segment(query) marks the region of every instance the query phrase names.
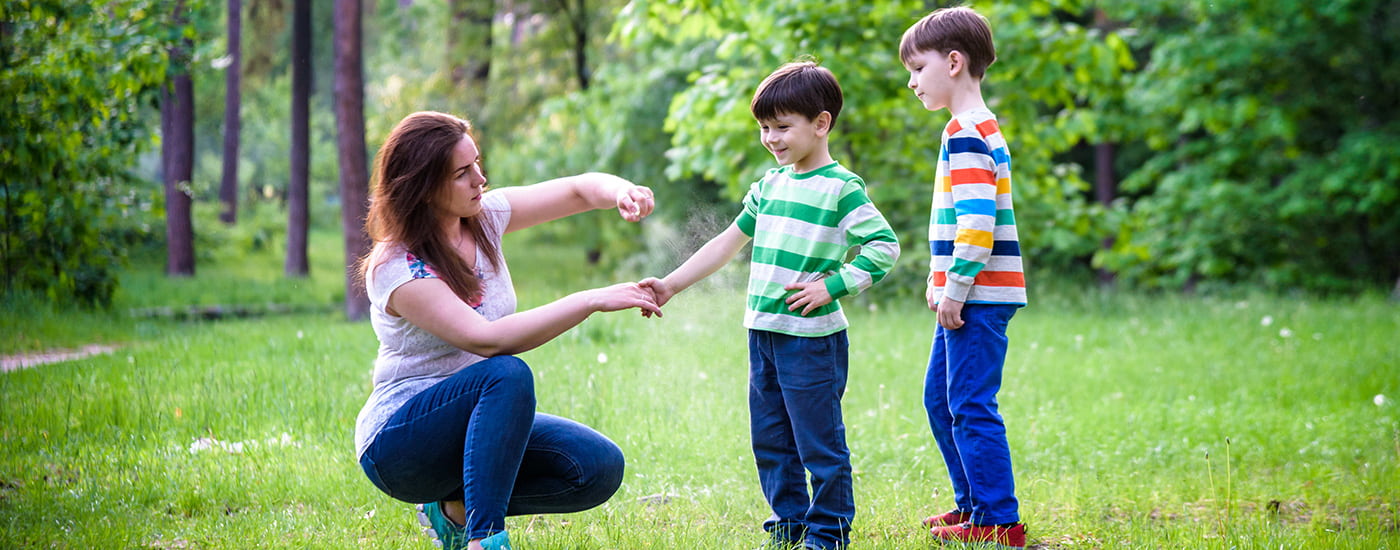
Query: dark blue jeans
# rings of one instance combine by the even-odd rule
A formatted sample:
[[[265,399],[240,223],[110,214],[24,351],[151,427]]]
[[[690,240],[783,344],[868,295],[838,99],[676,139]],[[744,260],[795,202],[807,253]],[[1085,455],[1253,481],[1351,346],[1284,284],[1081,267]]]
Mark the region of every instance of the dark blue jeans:
[[[1008,345],[1007,328],[1018,307],[1009,305],[966,304],[962,311],[964,326],[956,330],[946,330],[941,325],[936,328],[925,383],[925,405],[931,428],[948,470],[958,510],[971,513],[973,523],[985,525],[1019,522],[1019,514],[1006,429],[998,410],[997,394],[1002,384],[1003,367]]]
[[[396,499],[417,503],[462,500],[467,511],[467,538],[483,538],[504,529],[506,515],[576,512],[599,505],[615,494],[623,479],[624,459],[617,445],[593,429],[571,420],[536,412],[532,373],[526,364],[513,356],[497,356],[465,368],[410,399],[395,413],[361,458],[361,467],[377,487]]]
[[[763,525],[774,536],[795,541],[804,540],[823,549],[849,545],[849,528],[855,513],[850,452],[846,442],[841,403],[847,381],[849,343],[845,331],[822,337],[799,337],[758,330],[749,330],[750,365],[749,399],[752,443],[762,491],[774,514]],[[807,473],[811,474],[809,498]]]

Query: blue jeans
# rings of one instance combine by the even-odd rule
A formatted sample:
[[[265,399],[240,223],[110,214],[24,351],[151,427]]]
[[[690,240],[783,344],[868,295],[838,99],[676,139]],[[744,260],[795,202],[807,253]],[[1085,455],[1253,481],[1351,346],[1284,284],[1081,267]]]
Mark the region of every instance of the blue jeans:
[[[957,509],[972,514],[972,522],[981,525],[1014,523],[1019,521],[1018,501],[1015,496],[1011,459],[1004,422],[998,411],[997,394],[1000,388],[1008,343],[1006,329],[1018,306],[1005,305],[966,304],[962,311],[964,326],[956,330],[946,330],[941,325],[936,328],[925,383],[924,401],[931,428],[950,475]]]
[[[823,549],[849,545],[850,525],[855,513],[850,456],[840,404],[847,382],[849,344],[845,330],[825,337],[799,337],[758,330],[749,330],[750,365],[749,399],[752,444],[763,494],[774,513],[763,525],[774,537],[795,541],[804,540]],[[811,475],[811,494],[809,498],[807,472]]]
[[[624,459],[618,446],[597,431],[571,420],[536,412],[532,372],[524,362],[512,356],[497,356],[464,368],[407,401],[393,416],[361,457],[361,466],[373,484],[391,497],[413,503],[462,500],[467,511],[466,533],[469,538],[483,538],[504,529],[506,515],[576,512],[602,504],[616,492],[623,478]]]

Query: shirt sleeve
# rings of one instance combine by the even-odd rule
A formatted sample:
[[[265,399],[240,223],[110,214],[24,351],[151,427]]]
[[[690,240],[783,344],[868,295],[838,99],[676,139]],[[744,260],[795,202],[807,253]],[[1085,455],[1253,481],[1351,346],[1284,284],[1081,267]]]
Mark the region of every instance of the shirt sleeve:
[[[743,209],[734,222],[744,235],[751,238],[755,236],[758,213],[762,198],[763,182],[768,178],[764,178],[752,183],[742,202]]]
[[[948,268],[944,296],[956,300],[966,302],[977,274],[984,269],[993,249],[996,217],[996,162],[988,144],[974,128],[968,128],[948,140],[949,165],[952,198],[957,224],[957,229],[952,252],[953,264]]]
[[[856,295],[883,279],[893,267],[900,254],[898,239],[887,221],[870,200],[860,179],[848,181],[839,204],[840,211],[844,214],[839,224],[845,235],[848,246],[860,246],[859,252],[851,262],[844,264],[834,276],[827,277],[825,281],[828,292],[834,300],[847,296]]]

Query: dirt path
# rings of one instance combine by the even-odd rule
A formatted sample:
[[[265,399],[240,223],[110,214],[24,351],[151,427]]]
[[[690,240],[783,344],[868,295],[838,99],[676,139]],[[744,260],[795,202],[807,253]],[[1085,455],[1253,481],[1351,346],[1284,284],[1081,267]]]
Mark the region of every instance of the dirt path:
[[[47,364],[78,359],[100,354],[110,353],[115,350],[117,346],[105,345],[88,345],[76,350],[58,349],[32,353],[0,356],[0,372],[7,372]]]

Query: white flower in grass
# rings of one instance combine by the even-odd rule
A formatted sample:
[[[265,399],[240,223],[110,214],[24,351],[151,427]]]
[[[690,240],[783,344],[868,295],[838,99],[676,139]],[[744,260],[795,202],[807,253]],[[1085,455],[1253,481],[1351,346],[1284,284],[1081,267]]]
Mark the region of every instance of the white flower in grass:
[[[1377,406],[1384,406],[1387,402],[1387,398],[1382,394],[1377,394],[1373,399],[1374,404]]]
[[[1265,315],[1260,322],[1261,326],[1267,327],[1272,325],[1274,319],[1269,315]]]
[[[597,356],[597,363],[604,364],[608,362],[608,357],[606,353],[600,352]]]
[[[304,338],[304,333],[302,330],[298,330],[296,334],[296,338],[299,340]]]
[[[198,438],[190,446],[190,452],[193,453],[210,449],[219,442],[212,438]]]
[[[1286,327],[1280,329],[1279,336],[1286,339],[1293,337],[1294,334],[1292,330]]]

